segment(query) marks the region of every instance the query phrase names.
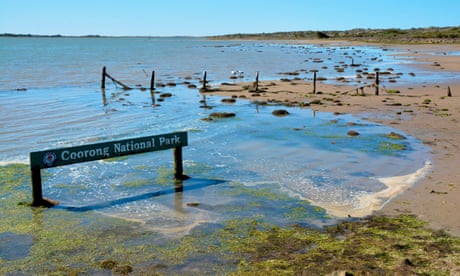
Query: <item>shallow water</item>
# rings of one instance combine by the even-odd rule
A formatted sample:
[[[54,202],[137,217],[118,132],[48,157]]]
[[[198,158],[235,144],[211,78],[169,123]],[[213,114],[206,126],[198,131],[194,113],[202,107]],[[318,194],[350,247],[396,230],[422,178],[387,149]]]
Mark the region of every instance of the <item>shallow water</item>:
[[[201,77],[203,71],[208,71],[208,79],[215,82],[228,81],[232,70],[244,71],[242,81],[254,80],[256,72],[260,72],[260,79],[275,79],[285,76],[279,73],[298,71],[300,78],[312,78],[310,70],[319,69],[318,76],[334,80],[339,77],[347,77],[355,81],[356,69],[371,73],[377,68],[384,72],[390,69],[394,74],[386,78],[381,76],[382,85],[391,85],[387,78],[392,78],[401,84],[447,80],[454,75],[449,72],[438,72],[434,74],[428,71],[407,66],[417,61],[400,59],[391,55],[399,52],[395,50],[383,49],[377,47],[340,45],[330,46],[260,41],[214,41],[198,38],[12,38],[0,37],[0,91],[19,89],[62,87],[74,86],[79,87],[92,86],[100,81],[100,73],[103,66],[107,66],[108,72],[118,79],[132,86],[139,84],[148,87],[152,70],[156,71],[157,79],[163,81],[182,79],[186,77]],[[373,83],[373,80],[361,79],[364,84]],[[415,73],[415,77],[408,75],[409,71]],[[337,68],[344,70],[338,73]],[[445,54],[457,54],[454,52]]]
[[[220,97],[206,97],[206,102],[212,109],[201,109],[203,97],[196,89],[190,89],[180,83],[186,80],[198,86],[202,71],[207,70],[213,82],[227,81],[231,70],[245,70],[245,76],[237,81],[251,80],[250,72],[260,71],[265,79],[284,77],[278,73],[303,69],[305,79],[310,69],[325,65],[324,76],[337,76],[333,66],[351,59],[347,56],[354,55],[354,63],[365,63],[369,69],[392,66],[395,71],[405,70],[405,65],[395,61],[380,49],[365,47],[327,47],[250,42],[209,41],[198,39],[132,39],[21,38],[2,40],[1,53],[2,71],[0,75],[0,97],[2,120],[0,124],[0,160],[4,163],[28,163],[28,153],[34,151],[187,130],[190,144],[184,148],[184,171],[192,179],[183,182],[183,193],[176,193],[172,176],[172,151],[165,151],[49,169],[44,174],[44,196],[60,201],[59,207],[75,211],[94,210],[105,214],[139,221],[156,230],[171,233],[183,233],[203,222],[214,222],[232,217],[264,213],[278,223],[287,223],[286,218],[276,216],[276,207],[265,200],[263,206],[238,212],[228,212],[258,197],[231,193],[241,185],[257,189],[268,189],[280,195],[285,194],[294,200],[305,199],[328,209],[342,208],[343,214],[353,214],[354,209],[372,211],[368,198],[386,189],[387,182],[380,180],[395,176],[416,174],[409,182],[396,184],[412,185],[424,172],[420,168],[429,169],[429,150],[419,141],[395,129],[346,115],[337,116],[300,108],[286,108],[291,115],[282,118],[273,116],[272,111],[280,106],[262,106],[240,99],[234,104],[223,104]],[[160,106],[152,107],[150,93],[138,89],[123,91],[108,82],[105,105],[99,88],[100,70],[103,65],[117,78],[132,86],[148,83],[151,70],[155,69],[162,82],[174,81],[178,85],[157,88],[157,92],[170,92],[173,96],[157,102]],[[236,118],[202,121],[215,111],[236,113]],[[330,218],[312,207],[309,223],[324,223]],[[383,136],[393,131],[405,135],[408,139],[396,141]],[[346,132],[352,128],[362,135],[350,138]],[[397,82],[409,81],[409,75],[403,73]],[[407,150],[394,150],[393,144],[403,144]],[[347,67],[343,75],[353,75],[355,70]],[[381,206],[389,198],[377,198]],[[321,65],[312,61],[321,57]]]
[[[179,205],[196,202],[201,206],[234,205],[238,199],[220,194],[221,190],[229,189],[236,183],[251,186],[271,186],[274,191],[309,200],[321,206],[329,205],[338,206],[349,205],[348,212],[360,204],[359,196],[375,193],[386,188],[377,178],[407,174],[419,169],[429,157],[427,149],[413,137],[397,142],[383,136],[396,129],[357,119],[349,115],[336,116],[328,113],[313,113],[310,109],[288,108],[289,116],[280,118],[272,115],[272,111],[280,106],[258,106],[244,99],[230,105],[221,104],[219,97],[207,97],[207,104],[214,109],[201,109],[201,96],[197,91],[181,86],[165,89],[174,94],[155,107],[150,106],[149,93],[136,90],[120,93],[116,89],[105,91],[112,99],[107,106],[102,105],[100,92],[77,88],[50,89],[3,93],[6,119],[3,124],[8,131],[2,133],[0,152],[3,160],[27,160],[27,152],[134,137],[139,137],[176,131],[188,131],[190,144],[183,149],[185,173],[193,178],[184,182],[185,191]],[[191,208],[186,212],[178,211],[172,178],[173,156],[170,150],[48,169],[44,175],[44,196],[60,201],[60,208],[94,210],[107,214],[141,221],[156,229],[160,224],[165,231],[187,231],[200,222],[215,222],[226,218],[225,213],[215,209]],[[237,113],[235,118],[203,121],[214,111]],[[403,143],[408,148],[403,151],[383,147],[392,143]],[[361,132],[359,137],[349,137],[346,132],[351,129]],[[31,108],[31,102],[36,106],[41,108]],[[188,187],[198,187],[188,191]]]

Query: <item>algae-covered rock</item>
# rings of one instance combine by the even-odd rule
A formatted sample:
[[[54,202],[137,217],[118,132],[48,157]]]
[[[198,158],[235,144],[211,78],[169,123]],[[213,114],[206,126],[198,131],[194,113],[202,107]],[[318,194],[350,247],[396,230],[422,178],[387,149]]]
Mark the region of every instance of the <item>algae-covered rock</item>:
[[[235,117],[236,115],[235,113],[229,112],[214,112],[210,114],[210,117],[221,118],[228,118]]]
[[[360,135],[359,132],[358,132],[354,130],[351,130],[347,132],[347,135],[350,136],[359,136]]]
[[[271,113],[275,116],[276,116],[280,117],[289,115],[289,112],[286,110],[275,110]]]
[[[406,139],[406,137],[400,134],[394,132],[390,132],[390,133],[385,135],[385,137],[392,139],[398,140],[402,140]]]

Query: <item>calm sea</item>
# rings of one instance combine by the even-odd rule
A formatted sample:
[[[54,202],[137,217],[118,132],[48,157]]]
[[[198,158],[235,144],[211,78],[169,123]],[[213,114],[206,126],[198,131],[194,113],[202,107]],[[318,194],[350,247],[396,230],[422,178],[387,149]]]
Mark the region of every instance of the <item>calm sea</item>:
[[[294,200],[308,200],[322,207],[343,208],[350,211],[368,208],[362,198],[371,196],[387,188],[380,179],[419,173],[429,159],[428,149],[419,141],[397,130],[347,115],[336,116],[328,113],[316,113],[304,108],[287,108],[291,115],[281,118],[271,115],[276,106],[257,106],[249,101],[239,100],[233,104],[223,104],[220,97],[206,97],[207,103],[213,109],[203,109],[202,94],[183,83],[199,85],[204,70],[211,83],[252,81],[258,71],[261,79],[271,80],[286,77],[282,72],[300,71],[297,77],[309,79],[311,69],[320,69],[319,75],[333,83],[338,76],[355,81],[356,68],[344,64],[357,63],[370,72],[376,68],[392,71],[398,84],[414,80],[409,71],[420,77],[429,73],[409,67],[408,61],[395,60],[390,50],[373,47],[339,45],[329,46],[260,41],[213,41],[197,38],[0,38],[0,163],[28,163],[28,154],[32,151],[180,131],[189,131],[189,146],[184,149],[184,170],[192,179],[183,183],[197,188],[183,193],[180,202],[196,202],[211,208],[179,209],[166,197],[144,199],[97,209],[103,213],[142,221],[151,226],[163,225],[163,229],[186,230],[200,222],[214,222],[227,217],[225,209],[213,207],[231,205],[239,199],[223,192],[239,185],[255,188],[266,187],[277,193],[286,194]],[[172,152],[165,151],[51,169],[44,178],[44,195],[57,200],[63,208],[93,206],[103,202],[171,189]],[[100,86],[102,66],[117,79],[133,87],[148,87],[153,69],[158,83],[173,83],[177,85],[156,88],[159,93],[167,92],[173,94],[152,108],[150,93],[139,89],[125,91],[110,82],[106,84],[106,100],[104,104]],[[236,118],[211,121],[202,120],[215,111],[236,113]],[[405,135],[407,139],[396,142],[383,136],[393,131]],[[346,136],[351,124],[361,135],[353,138]],[[233,70],[244,72],[239,80],[229,79]],[[324,222],[329,218],[313,208],[317,220]],[[407,150],[399,151],[391,147],[395,143],[402,143]],[[249,214],[269,211],[254,207]],[[343,66],[343,72],[337,72],[336,66]],[[384,204],[388,198],[382,198],[379,203]],[[442,80],[445,75],[435,75]]]

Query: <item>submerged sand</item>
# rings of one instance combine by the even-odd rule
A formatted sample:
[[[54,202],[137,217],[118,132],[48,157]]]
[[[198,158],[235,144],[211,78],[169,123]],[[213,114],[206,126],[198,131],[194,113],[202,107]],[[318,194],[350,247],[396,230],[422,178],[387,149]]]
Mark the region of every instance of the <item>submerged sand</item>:
[[[391,89],[387,87],[388,83],[383,80],[379,87],[379,95],[375,95],[375,86],[366,87],[361,90],[358,83],[346,83],[339,85],[329,85],[319,81],[315,84],[317,93],[313,93],[313,81],[292,77],[281,80],[259,82],[258,91],[254,93],[252,84],[222,84],[217,91],[207,93],[259,101],[260,103],[269,102],[279,102],[287,105],[306,106],[316,111],[334,112],[339,116],[344,113],[350,113],[356,116],[373,122],[382,123],[401,130],[417,138],[430,147],[434,159],[415,173],[411,172],[407,175],[380,180],[388,187],[372,197],[361,197],[362,207],[350,212],[349,206],[325,206],[331,214],[339,216],[364,216],[373,213],[393,215],[403,213],[413,214],[426,221],[435,229],[443,229],[460,237],[460,216],[457,211],[459,207],[458,200],[460,196],[459,170],[460,160],[460,80],[454,79],[446,83],[427,83],[414,77],[413,85],[398,86],[397,82],[391,84]],[[395,46],[381,45],[385,48],[393,47],[401,50],[401,54],[396,55],[397,59],[415,59],[426,63],[417,65],[434,72],[440,70],[460,73],[460,55],[447,56],[446,51],[460,51],[460,45],[413,45]],[[447,96],[450,89],[451,96]]]

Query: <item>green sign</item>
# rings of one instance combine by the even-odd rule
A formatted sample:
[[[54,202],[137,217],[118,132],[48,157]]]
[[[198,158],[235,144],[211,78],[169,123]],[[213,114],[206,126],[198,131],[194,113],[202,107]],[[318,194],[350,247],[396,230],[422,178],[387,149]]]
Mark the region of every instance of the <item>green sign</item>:
[[[30,163],[32,169],[39,169],[48,168],[72,164],[116,157],[127,155],[182,147],[188,145],[187,136],[187,132],[176,132],[166,134],[114,141],[88,145],[64,148],[33,152],[30,153]]]

